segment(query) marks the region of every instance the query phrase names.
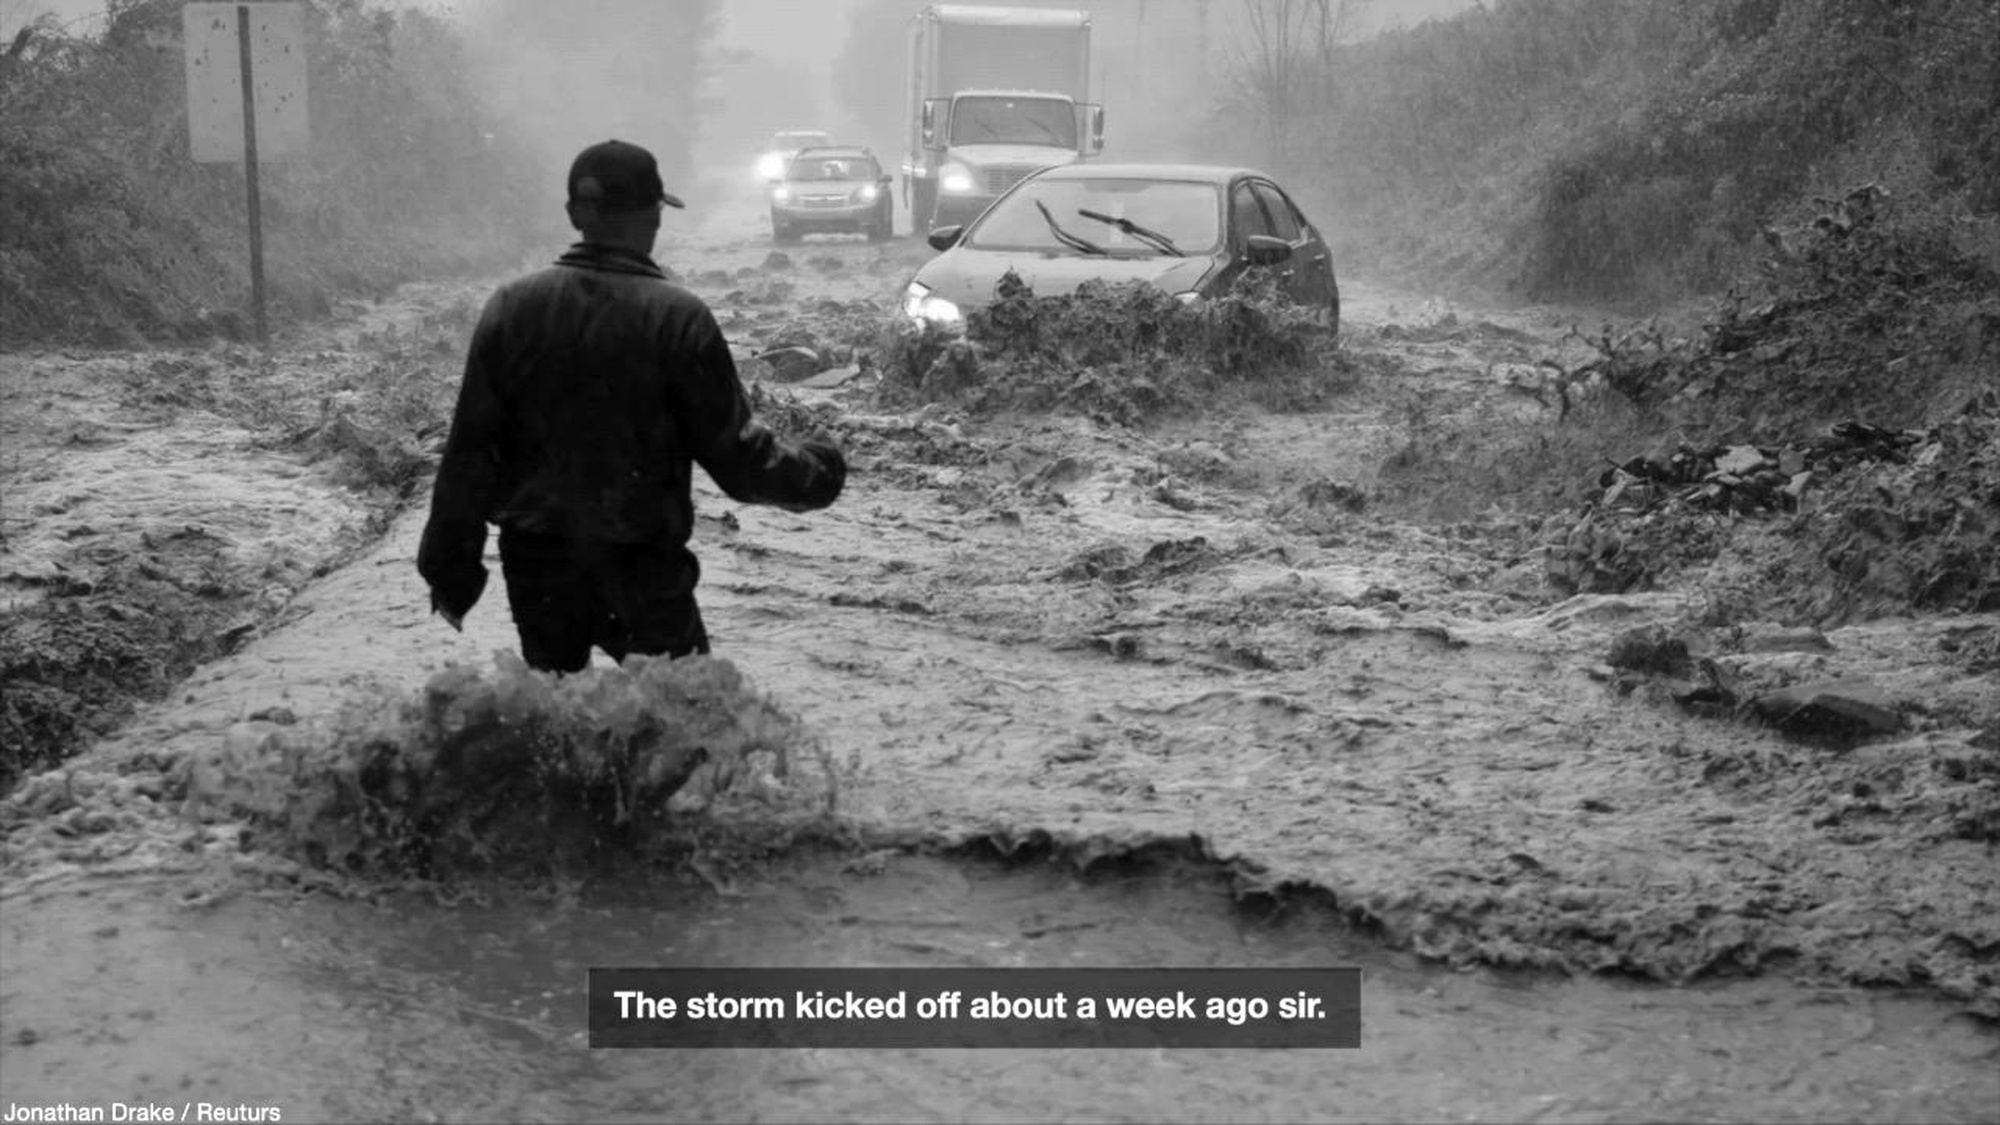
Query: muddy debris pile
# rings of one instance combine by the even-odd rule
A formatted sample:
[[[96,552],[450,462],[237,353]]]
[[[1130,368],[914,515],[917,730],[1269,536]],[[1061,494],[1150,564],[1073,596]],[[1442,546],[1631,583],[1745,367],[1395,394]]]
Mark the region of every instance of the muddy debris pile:
[[[1868,184],[1833,202],[1814,221],[1788,233],[1766,232],[1775,256],[1765,264],[1765,300],[1732,294],[1698,338],[1669,341],[1655,330],[1595,341],[1601,357],[1579,370],[1670,432],[1697,434],[1695,441],[1618,463],[1601,475],[1580,516],[1547,539],[1548,578],[1569,592],[1618,592],[1652,586],[1674,574],[1722,561],[1730,598],[1755,611],[1779,608],[1819,621],[1912,610],[1983,611],[2000,603],[2000,395],[1992,376],[2000,344],[2000,276],[1936,216],[1899,214],[1881,190]]]
[[[761,383],[751,383],[747,391],[754,412],[760,420],[784,437],[798,439],[822,432],[840,435],[844,441],[850,430],[839,407],[829,402],[809,402],[784,389],[772,389]]]
[[[1825,201],[1823,214],[1788,231],[1766,230],[1772,256],[1716,309],[1708,324],[1693,338],[1670,340],[1656,330],[1593,341],[1602,356],[1584,368],[1631,402],[1659,409],[1679,424],[1712,432],[1734,430],[1762,443],[1814,431],[1844,418],[1866,418],[1892,429],[1918,428],[1955,413],[1991,383],[1994,353],[2000,350],[2000,276],[1984,255],[1964,244],[1956,223],[1933,214],[1903,212],[1879,187],[1863,184],[1841,199]]]
[[[1216,407],[1219,395],[1232,394],[1278,410],[1317,407],[1352,384],[1355,370],[1313,312],[1285,301],[1267,277],[1246,275],[1232,291],[1197,305],[1186,305],[1153,285],[1089,281],[1069,295],[1039,297],[1011,270],[997,283],[994,301],[969,316],[963,333],[897,324],[881,354],[884,398],[889,406],[942,401],[981,415],[1011,410],[1078,413],[1107,425],[1135,427],[1156,419]]]
[[[1053,571],[1056,580],[1075,582],[1101,582],[1114,586],[1142,583],[1153,585],[1179,575],[1211,567],[1222,561],[1223,555],[1202,536],[1154,542],[1142,555],[1135,557],[1128,547],[1117,543],[1098,544],[1075,554]]]
[[[1741,514],[1798,510],[1813,479],[1825,479],[1857,464],[1884,462],[1906,464],[1919,457],[1936,458],[1937,432],[1893,431],[1853,420],[1836,425],[1828,436],[1814,443],[1767,447],[1751,445],[1713,446],[1700,450],[1682,443],[1672,451],[1638,456],[1605,471],[1598,480],[1600,490],[1590,501],[1598,509],[1637,512],[1676,506],[1710,511]]]
[[[33,770],[56,764],[123,722],[138,701],[158,698],[196,666],[233,652],[280,613],[297,591],[356,552],[417,496],[443,442],[455,387],[458,341],[478,309],[460,301],[403,330],[366,333],[374,353],[365,363],[327,352],[267,354],[233,347],[160,355],[116,372],[102,386],[118,405],[160,428],[209,427],[215,418],[248,431],[254,448],[292,453],[327,470],[356,503],[357,520],[336,534],[328,557],[307,557],[291,546],[251,546],[242,531],[187,521],[156,501],[110,523],[80,523],[54,505],[32,513],[38,521],[61,517],[72,522],[52,534],[34,527],[9,543],[5,578],[35,589],[35,599],[0,610],[0,793]]]
[[[511,653],[500,652],[491,673],[459,665],[438,673],[417,693],[362,698],[323,722],[248,721],[235,725],[210,753],[190,757],[181,769],[191,818],[247,819],[257,847],[343,874],[441,874],[459,871],[535,872],[624,850],[644,853],[684,843],[691,815],[760,812],[765,825],[820,817],[832,810],[836,775],[812,738],[794,719],[752,688],[728,660],[699,656],[678,660],[634,657],[618,668],[595,668],[563,678],[531,670]]]
[[[746,383],[773,382],[827,390],[848,385],[874,374],[874,354],[881,345],[887,309],[877,301],[822,298],[787,317],[734,333],[733,352]]]
[[[55,765],[92,740],[112,731],[132,713],[136,700],[161,696],[197,665],[231,652],[256,628],[255,588],[222,567],[220,550],[201,534],[188,534],[136,557],[115,558],[86,577],[58,574],[46,597],[29,607],[0,615],[0,678],[6,685],[0,696],[0,794],[30,772]]]
[[[1910,609],[1986,612],[2000,607],[2000,395],[1974,404],[1959,417],[1924,430],[1892,430],[1858,422],[1842,423],[1816,442],[1771,446],[1688,447],[1633,458],[1605,471],[1574,522],[1554,521],[1545,548],[1547,577],[1560,589],[1587,594],[1641,589],[1724,558],[1738,572],[1761,566],[1768,572],[1759,589],[1740,590],[1744,597],[1811,619],[1829,621]]]

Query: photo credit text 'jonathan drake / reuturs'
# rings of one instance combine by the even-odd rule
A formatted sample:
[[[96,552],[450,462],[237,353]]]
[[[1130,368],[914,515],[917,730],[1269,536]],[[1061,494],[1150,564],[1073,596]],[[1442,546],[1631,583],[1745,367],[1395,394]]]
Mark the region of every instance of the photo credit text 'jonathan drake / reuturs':
[[[276,1125],[284,1120],[281,1106],[190,1101],[178,1104],[150,1102],[62,1103],[43,1105],[24,1105],[8,1102],[0,1112],[0,1125],[23,1125],[60,1122],[209,1123],[265,1123]]]

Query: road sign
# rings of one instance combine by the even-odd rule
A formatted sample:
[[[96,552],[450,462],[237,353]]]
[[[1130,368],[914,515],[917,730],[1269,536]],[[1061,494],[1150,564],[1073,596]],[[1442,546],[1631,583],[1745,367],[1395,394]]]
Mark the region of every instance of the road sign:
[[[196,162],[233,163],[245,161],[243,24],[247,22],[256,154],[260,162],[304,157],[308,149],[307,68],[304,3],[257,0],[245,3],[189,2],[183,11],[191,153]]]
[[[239,3],[188,3],[183,10],[185,64],[188,87],[191,152],[195,162],[243,162],[245,173],[254,326],[259,342],[267,339],[259,166],[261,160],[300,157],[307,149],[306,56],[303,3],[261,0]]]

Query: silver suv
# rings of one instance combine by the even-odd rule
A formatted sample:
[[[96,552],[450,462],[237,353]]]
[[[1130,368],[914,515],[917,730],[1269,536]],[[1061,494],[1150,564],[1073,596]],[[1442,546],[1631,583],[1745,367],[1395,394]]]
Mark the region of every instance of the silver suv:
[[[849,232],[866,234],[871,241],[884,241],[893,235],[892,181],[869,148],[847,146],[827,146],[801,150],[788,161],[782,178],[772,185],[769,195],[773,240],[782,243],[795,242],[806,233]]]

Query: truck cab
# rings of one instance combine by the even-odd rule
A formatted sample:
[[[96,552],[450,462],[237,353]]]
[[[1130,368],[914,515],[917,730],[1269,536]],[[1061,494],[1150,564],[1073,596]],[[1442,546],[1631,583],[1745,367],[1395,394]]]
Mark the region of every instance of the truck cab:
[[[910,42],[909,154],[903,165],[904,200],[919,235],[937,226],[968,222],[1016,183],[1039,169],[1076,162],[1103,150],[1103,108],[1089,101],[1091,17],[1079,10],[932,4],[914,18]]]
[[[1036,170],[1070,163],[1102,149],[1102,108],[1078,105],[1068,94],[1050,91],[972,88],[926,104],[925,146],[938,152],[934,205],[928,218],[930,226],[969,222],[1006,190]]]

